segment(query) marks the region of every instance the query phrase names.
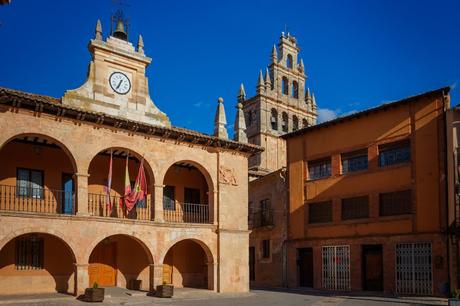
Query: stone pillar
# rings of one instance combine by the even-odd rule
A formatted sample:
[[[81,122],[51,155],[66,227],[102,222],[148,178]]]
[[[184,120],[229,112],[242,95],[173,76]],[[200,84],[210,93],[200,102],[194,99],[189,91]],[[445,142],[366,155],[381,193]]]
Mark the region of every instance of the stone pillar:
[[[83,173],[75,173],[76,189],[76,208],[75,210],[77,215],[89,215],[88,210],[88,180],[89,174]]]
[[[151,278],[150,285],[151,290],[156,290],[157,286],[162,285],[163,283],[163,264],[150,264],[150,274]]]
[[[209,217],[212,224],[217,225],[218,219],[217,213],[218,211],[217,207],[218,199],[217,200],[218,193],[215,191],[209,191],[208,193]]]
[[[89,285],[88,264],[80,264],[74,263],[74,296],[78,296],[84,293],[85,289],[89,287]]]
[[[211,262],[210,264],[208,261],[207,265],[208,283],[208,289],[215,291],[213,292],[218,292],[217,283],[217,272],[218,274],[217,264]]]
[[[164,185],[154,185],[154,221],[157,222],[164,222],[163,201],[163,191]]]

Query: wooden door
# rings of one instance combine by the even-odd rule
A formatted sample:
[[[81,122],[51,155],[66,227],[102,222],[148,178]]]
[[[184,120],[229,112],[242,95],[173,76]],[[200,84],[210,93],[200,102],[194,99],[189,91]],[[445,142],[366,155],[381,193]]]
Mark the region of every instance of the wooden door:
[[[172,266],[168,264],[163,264],[163,283],[170,284],[172,284]]]
[[[299,286],[302,287],[313,287],[313,252],[312,248],[300,248],[298,250],[299,282]]]
[[[115,242],[109,243],[102,242],[95,248],[90,257],[90,261],[88,269],[89,273],[89,286],[91,287],[95,283],[102,287],[112,286],[116,286],[116,244]]]
[[[362,267],[363,275],[363,289],[371,291],[383,291],[383,262],[382,245],[363,245]]]

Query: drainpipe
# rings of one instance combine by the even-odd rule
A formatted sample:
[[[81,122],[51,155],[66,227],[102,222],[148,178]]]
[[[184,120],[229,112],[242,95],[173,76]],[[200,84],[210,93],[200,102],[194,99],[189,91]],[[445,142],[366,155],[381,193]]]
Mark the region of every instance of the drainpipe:
[[[220,229],[220,179],[219,175],[220,163],[220,153],[221,152],[217,151],[217,159],[216,176],[217,180],[216,185],[217,191],[217,195],[215,198],[215,204],[217,223],[217,259],[216,265],[217,263],[217,267],[216,271],[218,272],[216,276],[215,277],[217,278],[216,283],[217,290],[216,291],[220,293],[221,292],[220,287],[220,278],[221,272],[220,259],[220,234],[221,236]]]
[[[283,167],[279,174],[281,181],[282,179],[283,186],[283,190],[287,193],[284,197],[283,214],[284,228],[284,232],[282,237],[283,241],[282,246],[282,285],[283,287],[287,287],[287,243],[288,221],[288,216],[287,203],[288,199],[287,195],[288,193],[286,179],[287,169]]]

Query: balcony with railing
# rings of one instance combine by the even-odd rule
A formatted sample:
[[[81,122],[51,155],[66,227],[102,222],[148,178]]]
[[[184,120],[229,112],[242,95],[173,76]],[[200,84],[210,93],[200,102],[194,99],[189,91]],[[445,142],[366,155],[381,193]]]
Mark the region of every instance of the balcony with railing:
[[[248,225],[250,229],[252,229],[264,227],[272,227],[274,226],[273,215],[273,209],[262,209],[264,210],[259,210],[249,213],[248,220]]]
[[[74,192],[45,188],[42,187],[36,188],[5,185],[0,185],[0,210],[5,211],[14,211],[40,213],[59,214],[74,214],[75,200]]]
[[[146,220],[153,220],[153,215],[151,203],[151,196],[147,195],[146,199],[141,203],[136,203],[136,204],[131,211],[127,212],[122,202],[122,197],[114,195],[111,195],[110,198],[111,208],[108,203],[108,199],[106,194],[100,194],[88,193],[88,213],[92,216],[106,217],[127,219]]]
[[[183,223],[181,222],[188,223],[204,223],[202,224],[210,223],[209,212],[209,207],[207,204],[203,204],[183,203],[182,205],[178,205],[172,209],[164,209],[164,220],[168,222]]]
[[[76,213],[75,209],[76,205],[75,196],[75,192],[44,188],[38,188],[22,187],[6,185],[0,185],[0,211],[23,212],[72,215]],[[122,197],[115,195],[111,195],[110,200],[112,207],[108,205],[107,195],[102,193],[88,193],[88,213],[90,216],[150,221],[154,221],[154,206],[152,202],[152,197],[150,193],[142,203],[137,203],[131,211],[127,212],[122,202]],[[164,208],[163,215],[164,222],[179,223],[192,223],[207,224],[211,223],[209,204],[202,204],[184,203],[176,205],[173,209]]]

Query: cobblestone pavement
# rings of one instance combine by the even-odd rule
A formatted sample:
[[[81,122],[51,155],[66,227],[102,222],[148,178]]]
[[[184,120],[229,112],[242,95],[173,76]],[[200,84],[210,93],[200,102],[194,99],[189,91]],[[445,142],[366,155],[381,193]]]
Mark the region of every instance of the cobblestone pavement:
[[[249,293],[243,294],[219,294],[205,290],[187,289],[176,289],[175,297],[168,299],[162,299],[148,296],[144,293],[130,291],[119,288],[109,288],[106,293],[106,297],[103,303],[90,304],[88,305],[156,305],[163,306],[175,305],[200,306],[204,305],[208,306],[286,306],[309,305],[318,306],[351,305],[370,305],[375,306],[382,305],[386,306],[399,305],[409,306],[410,305],[447,305],[447,299],[431,298],[389,298],[370,296],[351,296],[323,295],[319,292],[292,291],[280,290],[276,291],[260,290],[253,290]],[[87,305],[87,303],[77,300],[71,296],[57,295],[39,295],[20,297],[0,297],[0,305],[13,305],[17,306],[34,305],[40,306],[45,305],[49,306],[72,305]]]

